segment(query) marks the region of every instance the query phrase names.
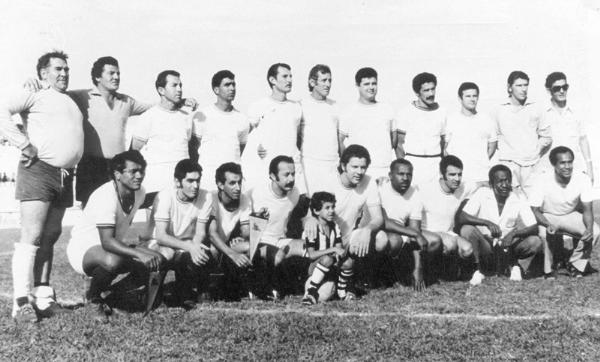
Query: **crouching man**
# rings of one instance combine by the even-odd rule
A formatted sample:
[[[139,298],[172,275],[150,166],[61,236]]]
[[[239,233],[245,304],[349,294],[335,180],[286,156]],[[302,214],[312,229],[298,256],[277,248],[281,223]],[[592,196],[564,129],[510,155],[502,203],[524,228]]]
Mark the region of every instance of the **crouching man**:
[[[108,322],[112,309],[101,296],[102,292],[107,291],[117,275],[134,271],[157,271],[164,265],[164,259],[160,253],[141,246],[134,246],[127,244],[125,237],[139,206],[144,202],[145,192],[141,185],[145,174],[146,161],[138,151],[128,151],[115,155],[110,162],[112,180],[104,184],[93,192],[83,211],[83,216],[73,228],[67,250],[68,261],[77,272],[91,277],[89,288],[86,292],[86,300],[96,306],[95,319],[104,323]]]

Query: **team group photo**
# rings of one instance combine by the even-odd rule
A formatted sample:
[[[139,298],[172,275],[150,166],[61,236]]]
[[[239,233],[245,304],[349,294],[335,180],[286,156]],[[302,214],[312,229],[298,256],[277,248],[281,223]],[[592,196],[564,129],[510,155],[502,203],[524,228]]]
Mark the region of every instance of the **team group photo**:
[[[42,47],[27,50],[27,60],[0,99],[0,137],[13,163],[1,166],[16,176],[4,202],[19,223],[3,226],[2,332],[10,341],[0,352],[7,360],[18,359],[26,337],[31,359],[50,353],[53,359],[274,359],[279,360],[314,359],[419,360],[526,359],[595,360],[600,352],[591,342],[599,336],[600,301],[595,291],[599,281],[598,148],[593,101],[583,108],[576,102],[597,92],[585,61],[576,65],[556,58],[533,66],[500,40],[495,45],[508,51],[497,68],[493,57],[455,57],[444,45],[439,60],[416,54],[405,69],[367,56],[331,57],[351,50],[308,51],[298,60],[281,52],[217,64],[225,54],[208,48],[190,64],[160,52],[174,46],[164,42],[155,45],[153,56],[130,54],[107,44],[83,53],[66,29],[47,27],[40,37]],[[491,6],[479,16],[494,28],[506,9]],[[583,49],[600,30],[585,22],[586,37],[575,45]],[[588,14],[586,5],[557,4],[573,14]],[[412,28],[422,32],[412,42],[433,40],[421,22]],[[258,27],[273,48],[284,39]],[[386,9],[371,4],[362,9],[377,15]],[[222,26],[207,19],[201,28],[217,30]],[[167,11],[159,28],[178,18]],[[228,6],[210,10],[226,18]],[[118,332],[131,339],[118,348]],[[284,30],[285,19],[266,23]],[[187,35],[179,34],[170,40],[184,44]],[[491,66],[468,72],[479,61]],[[454,59],[461,65],[437,65]],[[289,11],[275,5],[276,14]],[[211,68],[201,63],[213,57]],[[318,19],[312,26],[324,31]],[[255,39],[257,50],[266,45]]]

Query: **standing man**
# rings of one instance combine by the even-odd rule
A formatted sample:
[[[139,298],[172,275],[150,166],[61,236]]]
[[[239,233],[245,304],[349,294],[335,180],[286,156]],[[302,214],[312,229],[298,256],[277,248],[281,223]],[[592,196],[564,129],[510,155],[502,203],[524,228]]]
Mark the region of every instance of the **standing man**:
[[[178,72],[171,70],[166,70],[158,74],[155,84],[156,89],[160,97],[160,103],[154,106],[140,117],[138,129],[134,132],[131,148],[138,151],[144,148],[143,153],[148,164],[144,186],[147,193],[143,208],[151,205],[157,192],[163,189],[174,187],[172,177],[176,165],[180,160],[189,158],[189,144],[193,135],[193,119],[189,109],[182,108],[182,83]]]
[[[585,172],[591,180],[593,185],[594,177],[594,173],[589,144],[584,122],[574,113],[571,107],[567,105],[567,92],[569,87],[565,73],[560,72],[553,72],[547,76],[545,84],[546,88],[551,96],[551,103],[546,110],[545,116],[552,129],[553,137],[553,147],[564,146],[570,148],[575,155],[574,162],[574,172]]]
[[[484,278],[483,269],[484,263],[488,262],[495,246],[502,248],[508,255],[508,265],[510,269],[510,280],[521,281],[522,275],[520,265],[527,271],[534,257],[542,251],[542,244],[540,239],[537,235],[537,225],[533,214],[525,201],[512,192],[510,170],[507,166],[499,164],[491,168],[489,172],[489,183],[491,188],[485,187],[479,188],[469,200],[463,210],[458,217],[459,222],[462,226],[460,234],[472,244],[475,263],[475,271],[470,281],[471,286],[481,284]]]
[[[18,167],[15,198],[20,201],[21,236],[15,246],[12,262],[13,289],[14,299],[12,317],[18,321],[37,321],[36,311],[43,317],[51,316],[61,310],[55,299],[55,293],[49,283],[53,257],[53,247],[61,233],[61,225],[65,209],[73,205],[72,184],[73,171],[83,152],[83,138],[82,115],[74,102],[66,93],[69,82],[69,70],[66,53],[55,51],[41,56],[38,61],[37,72],[39,79],[48,83],[50,87],[35,93],[24,92],[11,98],[0,110],[0,134],[14,146],[21,149],[22,156]],[[21,114],[23,121],[24,130],[19,129],[11,119],[14,114]]]
[[[341,152],[345,149],[344,143],[362,145],[369,151],[372,163],[369,168],[369,173],[375,180],[387,176],[389,165],[393,159],[393,155],[397,145],[397,139],[394,124],[393,109],[389,105],[376,101],[378,86],[378,75],[374,68],[360,68],[355,75],[355,81],[359,96],[358,101],[352,105],[341,114],[339,132],[339,141]]]
[[[85,295],[86,301],[92,303],[95,309],[94,319],[102,323],[107,323],[113,311],[102,296],[102,292],[107,291],[113,281],[119,274],[134,271],[158,271],[164,264],[164,259],[160,253],[143,246],[132,246],[125,239],[134,217],[144,200],[144,190],[141,185],[144,178],[146,163],[139,151],[130,150],[116,155],[111,161],[110,167],[113,172],[113,181],[109,181],[93,192],[83,212],[83,216],[73,228],[67,250],[67,257],[74,270],[80,274],[90,276],[90,285]]]
[[[539,231],[544,244],[544,272],[549,278],[554,278],[556,273],[555,266],[553,262],[553,254],[560,248],[556,245],[556,240],[549,240],[548,236],[564,233],[574,238],[575,245],[568,266],[572,275],[580,278],[587,270],[593,246],[597,244],[600,234],[600,228],[594,221],[594,215],[592,205],[592,187],[589,177],[581,173],[573,172],[574,152],[563,145],[552,149],[549,156],[554,172],[544,174],[538,179],[529,199],[530,204],[540,227]]]
[[[527,74],[521,71],[512,71],[509,76],[507,82],[509,99],[498,107],[493,117],[498,137],[499,161],[511,168],[513,186],[519,188],[519,192],[529,195],[534,176],[539,172],[539,160],[550,147],[552,143],[551,126],[537,105],[527,99],[529,82],[529,78]]]
[[[194,121],[195,131],[200,144],[198,149],[199,161],[204,171],[201,188],[212,191],[216,191],[215,172],[219,165],[229,162],[240,163],[242,153],[246,144],[249,130],[249,123],[248,118],[237,110],[232,103],[236,95],[236,87],[235,76],[230,70],[221,70],[213,75],[211,85],[217,99],[215,103],[194,114]]]
[[[302,115],[302,110],[300,104],[287,98],[287,94],[292,91],[292,75],[290,66],[283,63],[276,63],[269,68],[267,74],[267,80],[271,90],[271,95],[252,104],[249,109],[248,113],[253,130],[249,137],[249,142],[242,157],[242,163],[246,171],[247,183],[251,188],[263,182],[264,175],[268,172],[269,160],[278,155],[284,155],[292,157],[295,163],[295,169],[298,174],[297,186],[301,193],[305,193],[305,187],[301,170],[300,158],[301,132],[300,128]]]
[[[415,176],[414,183],[418,186],[438,180],[438,166],[440,158],[445,155],[446,139],[446,111],[435,101],[437,78],[433,74],[424,72],[417,75],[413,78],[412,87],[417,99],[407,106],[399,111],[395,127],[398,131],[398,146],[397,158],[407,158],[414,166]]]
[[[331,70],[327,65],[317,64],[309,71],[308,86],[311,95],[301,101],[302,111],[302,157],[307,187],[308,195],[318,191],[323,191],[326,186],[334,182],[337,177],[336,167],[339,159],[340,147],[338,140],[339,118],[339,111],[336,102],[328,98],[332,82]]]
[[[461,111],[448,116],[447,133],[447,153],[454,155],[461,159],[465,167],[463,178],[466,181],[481,184],[488,184],[488,171],[490,167],[490,160],[494,154],[497,147],[497,136],[491,119],[487,116],[477,111],[477,106],[479,94],[479,87],[474,83],[470,82],[466,82],[461,84],[458,90],[458,94],[461,104]]]

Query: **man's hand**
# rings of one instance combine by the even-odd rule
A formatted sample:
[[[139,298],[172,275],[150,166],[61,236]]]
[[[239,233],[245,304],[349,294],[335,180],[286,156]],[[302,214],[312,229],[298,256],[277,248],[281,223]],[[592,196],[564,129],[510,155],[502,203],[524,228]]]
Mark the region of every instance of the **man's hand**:
[[[515,234],[514,230],[513,230],[508,233],[500,240],[501,244],[502,247],[506,249],[506,248],[510,247],[513,243],[514,237],[515,239]]]
[[[586,229],[584,233],[581,236],[580,240],[584,242],[591,242],[593,238],[593,230]]]
[[[235,251],[239,253],[245,253],[247,254],[249,250],[249,242],[245,239],[241,237],[234,237],[230,242],[230,247]]]
[[[254,214],[261,218],[268,219],[269,219],[270,216],[269,211],[267,208],[263,207],[264,208],[261,208]]]
[[[318,236],[318,222],[316,218],[312,217],[308,217],[305,222],[303,226],[306,237],[311,240],[317,238]]]
[[[263,159],[267,156],[267,151],[263,146],[262,144],[259,144],[257,148],[257,153],[260,158]]]
[[[198,102],[193,98],[186,98],[182,101],[184,101],[184,106],[190,107],[194,112],[198,106]]]
[[[501,236],[502,232],[500,227],[496,224],[492,222],[489,222],[485,225],[491,233],[491,235],[493,238],[497,238]]]
[[[332,253],[336,260],[336,261],[340,261],[341,260],[345,257],[347,253],[346,249],[343,248],[338,246],[336,246],[332,248]]]
[[[349,251],[359,257],[363,257],[367,255],[369,250],[369,247],[371,239],[371,233],[370,229],[366,228],[360,228],[355,230],[356,234],[353,236],[349,246]]]
[[[547,234],[552,235],[553,235],[560,230],[559,229],[557,226],[550,224],[546,227]]]
[[[21,156],[20,160],[24,165],[27,169],[29,167],[37,160],[37,156],[38,152],[37,148],[31,144],[28,144],[21,152]]]
[[[428,242],[426,238],[420,233],[415,238],[419,246],[422,251],[427,251],[428,246]]]
[[[228,255],[229,257],[235,265],[239,268],[244,268],[248,267],[252,264],[251,263],[248,257],[243,254],[237,252],[232,250],[232,252]]]
[[[191,259],[194,264],[199,266],[204,265],[209,261],[209,255],[207,254],[206,247],[201,244],[195,243],[190,243],[187,248],[187,251],[190,253]]]
[[[49,82],[39,80],[35,78],[30,78],[25,81],[25,82],[23,86],[27,91],[34,93],[44,89],[48,89],[50,86]]]
[[[137,257],[142,264],[150,271],[158,271],[162,261],[162,257],[160,253],[154,252],[148,249],[137,249],[139,252]]]
[[[423,268],[421,266],[414,268],[413,275],[413,287],[414,291],[419,292],[423,292],[426,288],[426,287],[423,276]]]

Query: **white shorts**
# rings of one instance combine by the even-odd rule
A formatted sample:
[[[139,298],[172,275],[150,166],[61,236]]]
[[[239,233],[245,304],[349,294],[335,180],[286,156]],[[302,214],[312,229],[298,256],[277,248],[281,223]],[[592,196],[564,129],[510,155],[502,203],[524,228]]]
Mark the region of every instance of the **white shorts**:
[[[165,163],[149,164],[147,165],[145,177],[143,181],[143,185],[145,189],[147,194],[153,192],[157,192],[164,189],[168,187],[174,188],[174,170],[177,162],[169,163]]]
[[[82,275],[86,275],[83,269],[83,260],[85,255],[88,250],[97,245],[101,245],[101,242],[98,240],[75,240],[71,239],[68,244],[66,250],[67,257],[70,264],[74,270],[78,273]]]
[[[338,161],[327,161],[308,158],[307,157],[303,159],[304,174],[307,188],[307,192],[309,196],[318,191],[326,191],[331,192],[333,186],[337,181],[337,169]]]
[[[405,158],[412,163],[413,167],[413,172],[412,185],[415,186],[424,185],[439,179],[440,178],[439,165],[441,158],[439,157],[418,157],[407,155]]]
[[[294,239],[288,238],[281,238],[276,240],[268,239],[261,239],[259,243],[259,248],[261,245],[268,245],[276,247],[280,249],[283,248],[289,244]]]

